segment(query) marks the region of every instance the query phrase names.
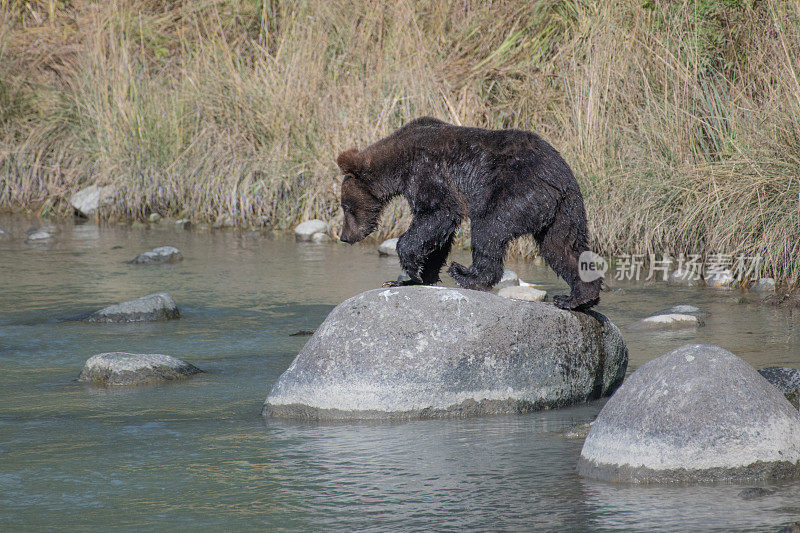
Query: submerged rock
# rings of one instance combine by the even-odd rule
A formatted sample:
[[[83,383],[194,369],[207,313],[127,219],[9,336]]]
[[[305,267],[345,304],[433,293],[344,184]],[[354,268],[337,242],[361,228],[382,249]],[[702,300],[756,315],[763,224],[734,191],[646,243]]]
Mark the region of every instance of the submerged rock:
[[[508,287],[514,287],[520,285],[520,279],[516,272],[505,268],[500,281],[495,285],[494,289],[502,289]]]
[[[25,242],[28,244],[36,244],[52,242],[55,238],[54,234],[47,230],[37,230],[30,233],[28,235]]]
[[[94,355],[86,361],[85,365],[78,378],[79,382],[89,382],[101,385],[136,385],[174,380],[202,372],[199,368],[174,357],[162,354],[139,354],[120,352],[112,352]]]
[[[627,329],[634,331],[641,330],[665,330],[701,327],[704,323],[698,316],[687,314],[671,313],[669,314],[661,314],[655,315],[645,318],[627,326]]]
[[[800,415],[781,394],[744,361],[722,348],[708,345],[686,345],[647,363],[634,372],[608,401],[593,424],[582,450],[577,471],[583,476],[606,480],[630,482],[694,482],[760,480],[800,476]]]
[[[183,257],[181,253],[177,248],[170,246],[162,246],[140,254],[135,258],[127,263],[132,264],[155,264],[172,263],[182,261]]]
[[[331,312],[268,394],[263,411],[266,416],[306,419],[383,419],[469,416],[530,411],[579,403],[610,394],[622,381],[627,364],[627,349],[618,329],[600,313],[572,313],[547,304],[516,301],[485,292],[426,286],[369,290],[342,303]]]
[[[540,290],[528,285],[524,286],[518,286],[508,286],[501,289],[498,293],[500,297],[526,301],[541,302],[545,300],[547,294],[546,291]]]
[[[100,323],[121,323],[151,321],[161,321],[180,318],[180,312],[171,296],[165,292],[160,292],[129,301],[109,306],[94,313],[83,319],[87,322]]]
[[[795,408],[799,408],[800,392],[800,369],[784,367],[768,367],[757,370],[765,379],[779,390]]]
[[[100,208],[113,204],[115,194],[115,190],[113,186],[100,187],[96,185],[92,185],[74,194],[70,199],[70,203],[74,209],[84,216],[90,217],[96,214]]]
[[[296,227],[294,231],[295,237],[297,241],[310,241],[315,233],[326,233],[328,229],[328,225],[324,221],[316,219],[303,222]]]
[[[397,246],[398,238],[392,238],[384,241],[378,246],[379,255],[388,256],[397,256],[397,252],[396,247]]]
[[[4,241],[9,240],[12,238],[10,234],[7,232],[1,229],[0,230],[0,241]]]
[[[760,487],[752,487],[750,488],[744,489],[738,493],[738,496],[746,500],[751,500],[770,495],[774,494],[776,491]]]
[[[319,232],[318,233],[314,233],[311,238],[311,241],[315,243],[320,244],[331,242],[331,240],[327,233]]]
[[[750,286],[750,291],[758,293],[774,293],[776,285],[774,278],[761,278]]]

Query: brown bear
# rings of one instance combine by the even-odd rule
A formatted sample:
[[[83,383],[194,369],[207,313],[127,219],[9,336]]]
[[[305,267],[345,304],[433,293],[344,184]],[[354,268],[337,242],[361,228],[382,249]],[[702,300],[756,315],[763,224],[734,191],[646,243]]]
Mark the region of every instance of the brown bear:
[[[345,176],[341,189],[341,205],[344,212],[344,224],[340,240],[353,244],[363,239],[375,229],[383,207],[393,198],[401,194],[409,202],[413,215],[413,222],[397,243],[398,260],[411,280],[400,282],[386,282],[386,286],[438,283],[440,270],[450,251],[454,233],[465,216],[471,219],[472,265],[468,268],[455,261],[447,271],[461,287],[488,291],[501,279],[506,248],[512,240],[526,234],[533,235],[544,258],[554,271],[570,285],[570,296],[557,296],[553,302],[562,309],[585,310],[598,303],[602,279],[586,282],[579,277],[579,255],[588,249],[588,230],[583,198],[578,184],[566,162],[552,146],[534,133],[518,130],[492,130],[452,125],[431,117],[422,117],[413,121],[363,150],[351,149],[339,155],[337,162]]]

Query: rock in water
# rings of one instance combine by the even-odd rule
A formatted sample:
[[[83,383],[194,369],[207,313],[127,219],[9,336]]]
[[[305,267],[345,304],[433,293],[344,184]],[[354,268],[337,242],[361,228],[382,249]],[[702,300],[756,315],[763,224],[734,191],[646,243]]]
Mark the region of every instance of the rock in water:
[[[115,192],[113,186],[100,187],[92,185],[74,194],[70,199],[70,203],[76,211],[80,212],[84,216],[89,217],[95,215],[100,208],[111,204],[114,200]]]
[[[520,279],[516,272],[505,268],[500,281],[495,285],[494,289],[502,289],[508,287],[520,286]]]
[[[170,246],[162,246],[153,249],[153,250],[140,254],[135,258],[127,263],[132,264],[152,264],[173,263],[183,260],[183,257],[181,253],[177,248]]]
[[[627,329],[635,331],[644,330],[665,330],[691,328],[698,327],[704,325],[703,321],[695,315],[675,313],[670,314],[661,314],[655,315],[645,318],[627,326]]]
[[[96,323],[121,323],[151,321],[161,321],[180,318],[180,313],[172,297],[166,292],[153,294],[107,307],[89,315],[84,321]]]
[[[800,397],[800,369],[784,367],[768,367],[757,370],[763,377],[780,391],[795,408],[798,408]]]
[[[398,240],[398,238],[392,238],[386,240],[379,245],[378,249],[379,255],[390,256],[397,256],[397,252],[396,248]]]
[[[326,233],[328,229],[327,223],[321,220],[316,219],[312,220],[306,221],[297,226],[294,231],[296,240],[299,241],[310,241],[315,233]]]
[[[0,230],[0,241],[10,240],[11,239],[11,235],[7,232],[1,229]]]
[[[174,357],[162,354],[139,354],[119,352],[97,354],[87,360],[83,369],[79,376],[78,381],[83,382],[90,382],[100,385],[138,385],[172,380],[203,372],[199,368]]]
[[[685,345],[642,366],[631,375],[608,401],[593,424],[582,450],[577,469],[581,475],[598,479],[639,483],[660,482],[750,481],[800,476],[800,415],[777,390],[744,361],[722,348],[708,345]]]
[[[51,243],[55,238],[55,237],[50,231],[44,230],[38,230],[29,234],[25,242],[28,244]]]
[[[774,293],[776,285],[774,278],[761,278],[753,283],[750,288],[750,291],[758,293]]]
[[[322,244],[330,242],[331,240],[327,233],[319,232],[318,233],[314,233],[311,238],[311,241],[318,244]]]
[[[622,382],[627,364],[627,349],[618,330],[603,314],[566,312],[548,304],[517,301],[497,297],[492,293],[442,287],[414,286],[367,291],[344,302],[333,310],[268,394],[263,411],[264,415],[303,419],[385,419],[466,416],[523,412],[578,403],[610,394]]]

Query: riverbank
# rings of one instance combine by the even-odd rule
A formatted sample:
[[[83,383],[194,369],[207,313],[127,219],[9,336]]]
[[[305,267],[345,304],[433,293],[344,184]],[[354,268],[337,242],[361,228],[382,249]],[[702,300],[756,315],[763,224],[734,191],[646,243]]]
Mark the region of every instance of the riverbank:
[[[174,4],[132,0],[98,5],[90,2],[4,4],[0,23],[0,204],[46,215],[71,215],[68,197],[89,184],[114,185],[121,194],[102,216],[145,220],[152,212],[210,224],[226,216],[235,225],[287,228],[306,218],[323,218],[339,226],[335,157],[342,150],[371,143],[417,115],[431,115],[465,125],[524,128],[538,132],[561,151],[582,183],[596,251],[605,254],[739,254],[762,257],[763,274],[788,289],[800,284],[800,50],[800,7],[786,2],[696,2],[689,8],[667,2],[597,4],[588,2],[409,3],[387,6],[364,1],[295,3],[214,1]],[[400,201],[387,210],[376,238],[398,235],[409,222],[408,208]],[[527,256],[535,251],[530,241],[522,241],[514,251]]]

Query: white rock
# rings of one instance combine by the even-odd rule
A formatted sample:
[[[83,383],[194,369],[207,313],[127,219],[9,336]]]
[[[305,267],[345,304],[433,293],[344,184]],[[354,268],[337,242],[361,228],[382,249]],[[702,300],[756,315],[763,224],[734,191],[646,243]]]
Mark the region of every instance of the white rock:
[[[661,330],[676,329],[698,327],[704,324],[702,320],[694,315],[674,313],[668,314],[661,314],[648,317],[643,319],[628,326],[627,329],[632,330]]]
[[[517,286],[521,285],[520,280],[516,272],[512,270],[508,269],[504,269],[503,274],[501,279],[495,286],[496,289],[502,289],[506,287],[510,287]]]
[[[331,241],[331,240],[327,233],[319,232],[318,233],[314,233],[311,238],[312,243],[316,243],[320,244],[323,243],[327,243]]]
[[[386,240],[379,245],[378,249],[379,255],[390,256],[397,256],[397,252],[396,248],[398,240],[398,238],[392,238]]]
[[[70,199],[70,203],[75,210],[88,217],[96,214],[99,209],[113,203],[115,194],[114,186],[100,187],[96,185],[92,185],[74,194]]]
[[[730,271],[725,270],[720,272],[714,273],[706,277],[706,283],[709,287],[722,288],[731,288],[735,281],[735,279]]]
[[[578,469],[581,475],[604,480],[634,482],[691,482],[757,480],[797,477],[800,473],[800,415],[781,393],[744,361],[720,347],[705,345],[686,345],[647,363],[630,375],[606,404],[593,424],[582,449]]]
[[[328,225],[324,221],[317,219],[307,221],[303,222],[296,227],[294,231],[296,240],[301,241],[310,241],[312,237],[315,233],[326,233],[328,229]]]
[[[531,286],[508,286],[501,289],[498,293],[498,295],[504,298],[508,298],[517,300],[532,301],[540,302],[545,300],[547,293],[545,291],[534,288]]]
[[[7,232],[3,230],[0,230],[0,241],[6,240],[10,240],[11,239],[11,235]]]

